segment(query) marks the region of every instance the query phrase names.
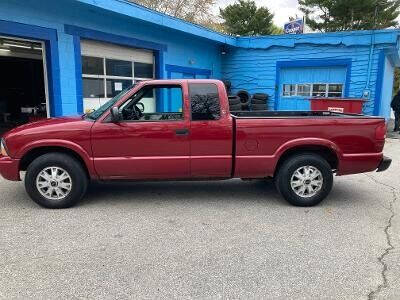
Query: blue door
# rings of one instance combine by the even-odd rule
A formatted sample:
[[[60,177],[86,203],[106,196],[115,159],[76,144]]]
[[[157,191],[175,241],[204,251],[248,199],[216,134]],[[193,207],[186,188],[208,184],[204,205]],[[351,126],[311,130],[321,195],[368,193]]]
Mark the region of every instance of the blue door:
[[[310,103],[309,99],[312,97],[342,97],[345,91],[344,91],[346,76],[346,67],[338,66],[333,66],[331,67],[299,67],[281,68],[279,76],[278,98],[277,109],[280,110],[310,110]]]

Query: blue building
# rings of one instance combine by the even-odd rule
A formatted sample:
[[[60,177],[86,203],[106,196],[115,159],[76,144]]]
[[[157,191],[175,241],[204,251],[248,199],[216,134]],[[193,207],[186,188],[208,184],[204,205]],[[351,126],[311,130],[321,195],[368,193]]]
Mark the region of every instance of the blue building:
[[[271,95],[267,108],[283,110],[309,109],[309,98],[313,96],[344,97],[364,97],[367,101],[364,108],[364,113],[389,117],[394,68],[400,65],[399,39],[400,31],[390,30],[254,37],[232,37],[174,18],[122,0],[8,0],[0,2],[0,85],[0,122],[9,122],[13,115],[41,111],[50,116],[56,116],[76,114],[97,107],[134,82],[154,78],[214,78],[231,80],[234,91],[246,88],[250,93],[261,92]]]

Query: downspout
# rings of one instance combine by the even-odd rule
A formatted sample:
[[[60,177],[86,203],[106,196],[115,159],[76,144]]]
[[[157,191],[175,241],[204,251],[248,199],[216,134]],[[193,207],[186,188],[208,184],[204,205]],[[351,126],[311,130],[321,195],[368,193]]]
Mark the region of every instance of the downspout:
[[[371,75],[372,63],[373,56],[374,52],[375,44],[375,30],[372,30],[371,38],[371,42],[369,56],[368,68],[367,75],[367,79],[366,83],[365,90],[369,90],[370,84]]]

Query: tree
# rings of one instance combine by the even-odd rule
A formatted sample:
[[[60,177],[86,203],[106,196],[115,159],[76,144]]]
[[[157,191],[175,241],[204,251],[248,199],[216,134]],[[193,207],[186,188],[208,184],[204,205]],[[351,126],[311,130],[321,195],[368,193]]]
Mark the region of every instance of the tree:
[[[208,24],[213,22],[213,17],[211,13],[211,7],[215,4],[215,0],[128,0],[131,2],[142,5],[149,8],[169,15],[175,17],[183,19],[189,22],[200,24],[207,26]]]
[[[220,9],[220,15],[224,22],[223,24],[227,33],[234,35],[268,35],[272,33],[274,29],[272,20],[274,15],[269,12],[268,8],[264,7],[257,8],[256,3],[251,0],[239,0],[232,5],[228,5],[225,9]]]
[[[399,10],[400,0],[299,0],[300,10],[305,13],[308,26],[315,30],[326,32],[352,30],[385,29],[383,28],[393,27],[398,25],[396,19],[399,15]]]

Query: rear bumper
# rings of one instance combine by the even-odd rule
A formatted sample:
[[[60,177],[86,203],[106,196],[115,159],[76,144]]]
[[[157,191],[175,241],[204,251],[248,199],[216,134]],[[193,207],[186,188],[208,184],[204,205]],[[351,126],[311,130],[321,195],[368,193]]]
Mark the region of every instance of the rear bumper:
[[[377,172],[382,172],[388,169],[390,166],[392,162],[392,159],[388,158],[389,157],[384,156],[379,165],[377,169]]]
[[[0,175],[4,178],[11,181],[20,181],[19,170],[19,160],[17,159],[13,159],[9,157],[4,157],[0,156]]]

